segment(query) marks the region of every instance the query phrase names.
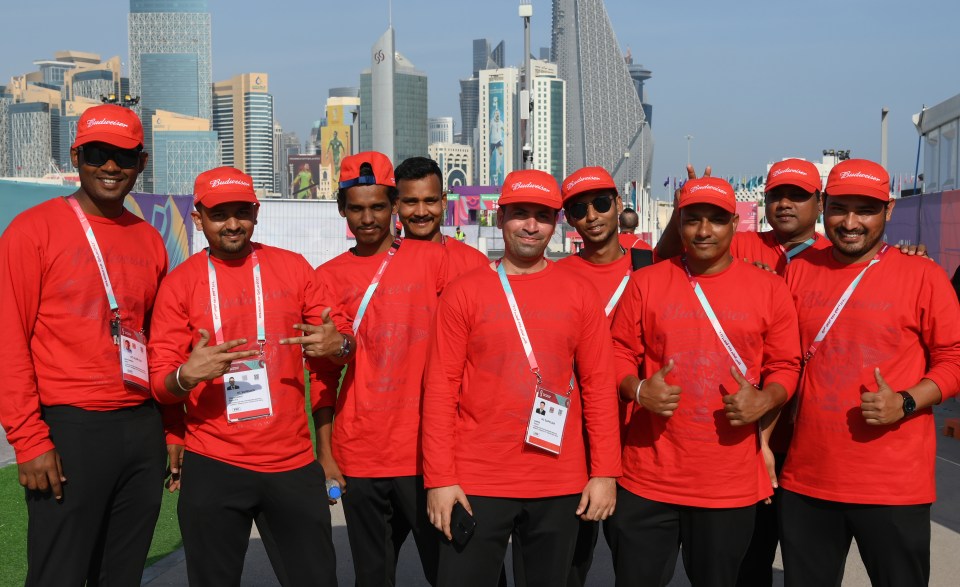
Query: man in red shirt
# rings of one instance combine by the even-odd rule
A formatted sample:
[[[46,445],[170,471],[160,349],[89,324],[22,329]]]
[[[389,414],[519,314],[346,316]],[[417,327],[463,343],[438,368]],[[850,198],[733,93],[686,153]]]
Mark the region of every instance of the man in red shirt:
[[[652,250],[652,247],[641,238],[635,234],[639,223],[639,217],[636,211],[630,208],[623,208],[621,201],[619,216],[619,224],[620,228],[619,241],[622,246],[628,250],[635,248],[646,250]]]
[[[569,267],[587,277],[598,290],[608,322],[612,322],[614,310],[624,290],[633,268],[630,247],[636,239],[633,234],[618,234],[618,215],[622,227],[625,211],[613,179],[605,169],[598,167],[585,167],[575,172],[565,179],[561,187],[565,217],[583,240],[583,246],[578,253],[561,259],[557,264]],[[581,521],[569,585],[583,585],[592,563],[593,555],[599,532],[599,522]],[[620,401],[619,405],[621,428],[621,440],[634,403]],[[625,236],[632,240],[626,245],[622,244]]]
[[[71,196],[51,200],[17,215],[0,238],[0,331],[6,346],[6,386],[0,397],[0,420],[16,453],[20,483],[25,487],[28,513],[26,585],[139,584],[160,506],[166,454],[160,415],[150,397],[143,343],[159,282],[168,268],[165,248],[158,231],[125,209],[124,201],[146,163],[141,122],[131,110],[113,105],[89,107],[80,118],[71,157],[80,179],[80,188]],[[138,353],[122,353],[127,344]]]
[[[442,585],[496,585],[510,533],[517,535],[525,585],[564,585],[569,575],[580,519],[597,521],[609,517],[614,507],[615,479],[620,472],[616,403],[608,330],[600,300],[589,279],[564,266],[547,261],[543,256],[555,228],[561,201],[556,181],[543,171],[514,171],[504,180],[497,217],[505,242],[504,258],[495,264],[472,271],[449,285],[441,297],[434,324],[425,379],[422,437],[427,504],[431,522],[448,538],[441,543],[438,583]],[[473,536],[453,544],[451,517],[464,510],[477,520]],[[546,415],[536,412],[543,400]],[[590,448],[585,449],[584,427]],[[572,382],[574,365],[578,386]]]
[[[805,366],[798,396],[795,430],[780,482],[784,490],[779,514],[786,585],[837,585],[853,537],[873,584],[927,585],[930,568],[930,505],[935,499],[936,440],[931,406],[956,394],[960,385],[960,309],[945,272],[936,264],[893,251],[882,240],[895,203],[889,196],[889,176],[882,167],[870,161],[850,159],[832,168],[825,191],[825,229],[833,247],[792,262],[785,276],[798,311]]]
[[[397,557],[405,538],[413,532],[426,578],[432,585],[435,581],[438,538],[426,515],[419,436],[423,374],[430,324],[447,277],[447,256],[441,244],[392,236],[391,215],[396,212],[397,193],[392,164],[384,154],[365,151],[342,160],[337,206],[357,240],[354,247],[317,268],[317,274],[350,324],[357,339],[357,349],[338,390],[339,366],[320,373],[316,388],[320,402],[316,412],[318,456],[329,478],[337,479],[344,489],[343,504],[358,586],[394,584]]]
[[[769,497],[773,489],[765,465],[773,467],[767,445],[773,416],[795,388],[799,373],[799,344],[795,311],[782,301],[789,295],[782,279],[730,256],[730,244],[738,222],[734,192],[727,181],[710,177],[687,182],[679,196],[680,234],[684,255],[635,272],[618,306],[612,328],[621,399],[638,403],[631,419],[623,453],[624,476],[619,480],[617,511],[607,529],[619,585],[666,584],[674,571],[680,542],[687,575],[693,585],[733,585],[753,531],[756,502]]]
[[[195,181],[193,221],[210,246],[178,266],[162,283],[153,315],[154,335],[150,345],[152,389],[158,401],[172,405],[185,400],[186,446],[178,511],[190,585],[239,585],[252,522],[255,518],[278,577],[286,585],[306,585],[337,581],[329,509],[323,487],[326,476],[314,457],[304,405],[303,356],[299,344],[310,345],[310,355],[344,362],[352,347],[352,334],[340,334],[330,318],[327,302],[310,266],[301,255],[251,241],[259,209],[251,177],[232,167],[221,167],[201,173]],[[295,330],[311,332],[309,338],[294,336]]]
[[[448,256],[449,279],[452,279],[474,268],[485,265],[489,262],[486,256],[457,238],[449,238],[443,235],[440,228],[447,205],[447,197],[443,187],[442,173],[436,162],[431,159],[423,157],[413,157],[405,160],[395,170],[395,180],[398,193],[397,210],[405,239],[430,241],[443,244]]]

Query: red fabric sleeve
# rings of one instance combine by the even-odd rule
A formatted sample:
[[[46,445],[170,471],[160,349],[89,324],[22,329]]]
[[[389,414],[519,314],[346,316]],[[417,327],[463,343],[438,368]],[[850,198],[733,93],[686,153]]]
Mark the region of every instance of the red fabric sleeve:
[[[791,294],[784,281],[779,279],[773,281],[771,308],[773,316],[763,341],[763,361],[761,371],[762,380],[764,385],[775,383],[782,385],[786,389],[789,399],[796,392],[800,371],[800,351],[799,328],[796,307],[791,302]]]
[[[631,278],[616,308],[611,327],[611,333],[613,341],[615,382],[617,386],[629,375],[639,376],[639,366],[643,359],[645,350],[643,342],[642,321],[640,320],[642,305],[642,293],[638,285],[636,273]]]
[[[955,292],[945,272],[932,262],[925,272],[917,302],[921,329],[921,337],[929,353],[928,369],[924,376],[937,384],[944,399],[956,396],[960,387],[960,344],[957,333],[960,333],[960,309]]]
[[[189,304],[193,294],[174,286],[174,281],[168,280],[161,284],[153,310],[152,321],[152,335],[150,341],[150,376],[151,390],[154,397],[161,404],[180,404],[184,399],[169,392],[166,387],[165,378],[188,360],[194,334],[189,322],[189,312],[185,304]],[[200,258],[195,255],[185,263],[198,263]],[[217,344],[212,337],[209,344]]]
[[[464,319],[463,300],[449,292],[440,297],[438,307],[431,327],[432,335],[427,356],[423,402],[422,437],[424,483],[427,488],[450,486],[460,483],[457,473],[455,454],[458,403],[463,374],[466,366],[468,327]]]
[[[590,470],[591,477],[619,477],[621,473],[621,462],[620,429],[618,419],[617,383],[614,379],[614,365],[608,324],[601,308],[603,304],[594,290],[588,287],[584,290],[580,341],[575,351],[575,366],[581,390],[584,424],[588,439]]]
[[[15,227],[9,227],[0,238],[0,327],[5,343],[6,372],[4,393],[0,394],[0,419],[6,432],[8,442],[13,446],[18,463],[24,463],[54,448],[47,425],[40,419],[40,399],[30,346],[39,306],[41,285],[43,280],[43,250],[24,232]]]

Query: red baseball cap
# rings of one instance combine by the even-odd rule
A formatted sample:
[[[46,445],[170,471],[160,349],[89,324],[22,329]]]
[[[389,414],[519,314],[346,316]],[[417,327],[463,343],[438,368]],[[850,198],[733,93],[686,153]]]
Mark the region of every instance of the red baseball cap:
[[[381,185],[395,188],[394,169],[389,158],[382,153],[374,151],[368,151],[345,157],[341,162],[339,188],[344,189],[358,185]],[[370,164],[374,175],[361,175],[360,168],[365,163]]]
[[[501,193],[497,203],[497,207],[517,203],[525,203],[540,204],[558,210],[562,207],[560,190],[555,179],[548,173],[533,169],[511,171],[504,180],[501,189]]]
[[[883,167],[872,161],[861,159],[848,159],[837,164],[829,173],[825,192],[830,196],[864,196],[880,200],[885,202],[890,200],[889,175]]]
[[[76,148],[84,144],[92,142],[100,142],[108,144],[124,149],[131,149],[144,144],[144,135],[142,125],[136,114],[131,109],[109,103],[88,108],[81,116],[78,122],[76,139],[71,148]]]
[[[194,205],[201,204],[208,209],[227,202],[249,202],[259,206],[252,178],[236,168],[226,166],[209,170],[202,173],[195,179],[194,194]]]
[[[819,170],[813,163],[801,159],[791,158],[773,164],[767,176],[765,187],[765,191],[769,192],[780,185],[791,185],[799,187],[810,194],[821,190],[822,182]]]
[[[704,177],[689,180],[684,184],[679,197],[679,208],[701,203],[715,205],[731,213],[736,213],[736,196],[731,184],[725,180],[715,177]]]
[[[570,175],[565,179],[561,188],[562,199],[564,204],[570,199],[586,192],[598,190],[606,190],[611,189],[616,192],[616,185],[613,179],[607,171],[601,167],[585,167]]]

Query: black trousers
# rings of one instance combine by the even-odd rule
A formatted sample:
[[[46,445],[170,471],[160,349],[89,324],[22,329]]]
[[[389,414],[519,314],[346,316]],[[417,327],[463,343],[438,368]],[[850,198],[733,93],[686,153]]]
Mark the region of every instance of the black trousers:
[[[786,586],[840,585],[851,540],[855,538],[866,570],[874,587],[894,587],[927,586],[930,574],[930,504],[902,506],[862,505],[821,500],[784,490],[780,503],[781,544]]]
[[[475,535],[461,548],[444,539],[440,540],[438,583],[439,587],[488,587],[498,585],[508,542],[512,533],[514,542],[514,556],[520,558],[513,571],[518,574],[517,583],[530,587],[553,587],[566,584],[571,568],[580,519],[574,514],[581,494],[533,499],[496,498],[476,496],[468,496],[476,522]]]
[[[256,523],[272,566],[281,584],[287,586],[337,585],[336,564],[329,507],[326,496],[324,471],[316,461],[298,469],[275,473],[258,472],[234,466],[187,451],[184,456],[178,514],[187,567],[188,580],[192,587],[239,586],[252,523]]]
[[[755,506],[736,508],[703,508],[677,505],[648,500],[618,486],[616,511],[609,520],[607,537],[612,551],[617,586],[632,586],[667,585],[673,576],[679,550],[682,550],[684,568],[693,587],[716,586],[735,586],[741,561],[749,545],[754,526]]]
[[[395,585],[397,560],[404,541],[412,532],[417,547],[425,578],[432,585],[436,585],[439,534],[429,521],[426,506],[426,495],[422,475],[384,478],[345,477],[347,486],[342,501],[358,587],[379,587]]]
[[[773,569],[779,537],[778,518],[777,507],[783,491],[778,487],[774,491],[771,504],[758,503],[753,534],[749,548],[741,564],[737,583],[737,587],[773,587]],[[775,458],[775,473],[779,476],[786,458],[786,453],[776,453]]]
[[[57,502],[50,493],[26,491],[28,518],[27,554],[28,562],[26,586],[135,585],[139,585],[161,503],[166,456],[161,420],[155,404],[148,402],[136,407],[104,412],[89,411],[69,406],[43,407],[42,414],[61,459],[67,482],[64,486],[62,502]]]
[[[593,562],[594,554],[600,531],[600,522],[586,521],[580,520],[571,571],[568,578],[567,587],[583,587],[586,583],[586,579]]]

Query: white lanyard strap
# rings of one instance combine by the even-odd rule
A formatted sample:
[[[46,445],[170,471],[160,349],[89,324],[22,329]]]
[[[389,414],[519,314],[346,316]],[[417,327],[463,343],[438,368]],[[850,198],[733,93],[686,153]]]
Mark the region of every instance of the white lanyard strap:
[[[253,266],[254,289],[255,297],[257,328],[257,338],[261,356],[266,342],[264,300],[260,264],[255,250],[250,253]],[[214,326],[215,339],[217,344],[223,344],[224,338],[220,309],[219,292],[215,266],[210,257],[210,252],[207,248],[208,260],[208,275],[210,295],[211,313]]]
[[[851,297],[857,287],[868,269],[879,262],[888,249],[888,245],[884,244],[882,248],[861,272],[856,277],[848,286],[829,315],[811,344],[803,358],[803,362],[806,363],[811,359],[826,336],[838,318],[842,310]]]
[[[531,370],[537,377],[538,383],[542,383],[542,379],[530,340],[528,335],[516,300],[508,279],[501,259],[497,264],[497,272],[515,323],[525,353]]]
[[[683,264],[689,280],[700,303],[719,339],[736,365],[742,376],[747,377],[747,367],[722,327],[715,313],[698,282],[692,275],[684,257]]]
[[[367,310],[370,301],[394,255],[398,251],[403,238],[396,238],[387,253],[386,257],[378,269],[366,291],[361,301],[355,318],[353,324],[353,331],[356,336],[362,320]]]
[[[625,290],[632,272],[628,269],[625,275],[621,281],[618,287],[607,304],[604,311],[606,316],[609,317]]]
[[[781,244],[780,247],[786,258],[786,263],[789,264],[792,260],[795,257],[807,249],[815,244],[816,239],[814,237],[800,243],[787,251]]]
[[[102,281],[108,300],[110,309],[119,317],[119,307],[115,296],[102,253],[91,226],[79,204],[72,195],[66,198],[73,209],[79,220],[97,264]]]

